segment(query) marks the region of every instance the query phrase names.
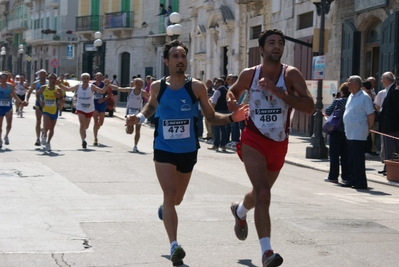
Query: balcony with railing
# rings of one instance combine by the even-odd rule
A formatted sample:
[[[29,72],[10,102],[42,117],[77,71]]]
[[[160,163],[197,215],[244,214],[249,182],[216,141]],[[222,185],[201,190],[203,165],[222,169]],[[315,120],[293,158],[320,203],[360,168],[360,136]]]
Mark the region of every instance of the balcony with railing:
[[[28,43],[32,44],[39,43],[43,43],[44,41],[44,35],[46,35],[42,33],[42,29],[41,28],[39,29],[33,29],[26,31],[25,40]]]
[[[9,20],[8,23],[8,29],[11,31],[19,31],[26,30],[28,27],[28,22],[26,18],[16,18],[18,19]]]
[[[133,15],[134,12],[130,12],[120,11],[122,12],[105,13],[105,21],[104,28],[107,29],[129,29],[133,28],[134,24]]]
[[[91,15],[87,16],[82,16],[76,17],[76,31],[78,34],[81,33],[85,33],[102,30],[102,16],[98,15]]]
[[[59,6],[59,0],[45,0],[45,7],[47,7],[58,8]]]

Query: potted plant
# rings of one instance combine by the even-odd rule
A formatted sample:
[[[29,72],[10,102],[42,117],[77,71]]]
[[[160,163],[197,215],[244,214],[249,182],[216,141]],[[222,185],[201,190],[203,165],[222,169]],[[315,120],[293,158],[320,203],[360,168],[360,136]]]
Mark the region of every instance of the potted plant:
[[[393,153],[393,158],[389,160],[384,160],[385,166],[386,164],[386,170],[387,178],[390,182],[391,181],[399,182],[399,154],[397,153]]]

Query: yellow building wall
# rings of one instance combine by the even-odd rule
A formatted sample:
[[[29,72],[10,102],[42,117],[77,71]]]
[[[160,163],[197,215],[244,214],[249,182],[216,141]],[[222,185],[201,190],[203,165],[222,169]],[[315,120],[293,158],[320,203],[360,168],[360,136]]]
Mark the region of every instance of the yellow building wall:
[[[90,15],[90,13],[91,1],[79,1],[80,4],[79,9],[79,16],[83,16]]]
[[[141,27],[142,19],[142,12],[143,0],[133,0],[132,7],[132,11],[134,12],[133,17],[134,15],[134,27],[136,28]]]

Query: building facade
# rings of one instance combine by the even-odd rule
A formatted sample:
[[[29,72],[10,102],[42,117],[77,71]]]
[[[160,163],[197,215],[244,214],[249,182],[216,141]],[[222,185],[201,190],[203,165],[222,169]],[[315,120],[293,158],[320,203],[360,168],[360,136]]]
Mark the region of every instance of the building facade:
[[[9,70],[15,74],[24,73],[31,82],[35,77],[34,73],[39,69],[46,69],[47,71],[57,73],[75,73],[77,62],[75,55],[76,46],[78,39],[74,31],[75,25],[76,4],[75,1],[67,0],[11,0],[9,1],[0,1],[2,13],[0,16],[0,26],[1,34],[0,45],[5,47],[6,55],[5,69]]]

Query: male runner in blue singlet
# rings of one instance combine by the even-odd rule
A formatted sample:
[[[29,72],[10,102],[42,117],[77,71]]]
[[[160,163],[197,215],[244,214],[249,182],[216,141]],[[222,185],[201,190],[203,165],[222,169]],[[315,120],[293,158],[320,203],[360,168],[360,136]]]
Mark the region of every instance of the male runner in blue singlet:
[[[234,121],[240,121],[244,119],[247,110],[245,106],[241,106],[237,111],[231,114],[220,114],[215,112],[208,101],[206,86],[200,81],[184,75],[187,68],[187,56],[188,50],[186,46],[177,39],[164,45],[163,51],[164,63],[168,66],[170,75],[152,83],[150,90],[150,99],[140,113],[128,116],[126,120],[126,126],[142,123],[155,112],[154,157],[155,167],[159,182],[163,191],[163,204],[162,215],[165,228],[169,238],[171,249],[170,259],[174,266],[182,265],[185,252],[177,242],[177,233],[178,219],[175,207],[181,203],[188,185],[193,168],[197,160],[197,153],[199,146],[196,133],[196,125],[198,113],[198,104],[200,104],[204,115],[211,124],[224,125]]]

